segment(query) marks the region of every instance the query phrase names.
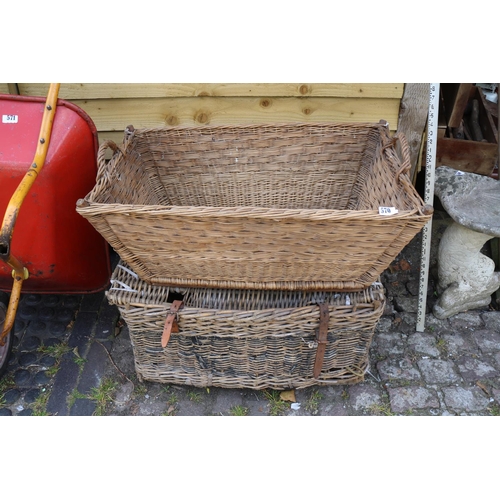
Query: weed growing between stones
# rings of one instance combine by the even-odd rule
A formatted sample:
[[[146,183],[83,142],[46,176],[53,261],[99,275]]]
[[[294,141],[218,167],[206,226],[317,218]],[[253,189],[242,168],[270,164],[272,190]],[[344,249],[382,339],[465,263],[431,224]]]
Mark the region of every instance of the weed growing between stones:
[[[69,409],[73,406],[78,399],[87,399],[86,395],[81,393],[75,388],[68,396],[67,401]]]
[[[134,394],[141,397],[141,396],[145,396],[147,393],[147,387],[143,384],[139,384],[141,383],[134,385]]]
[[[436,342],[436,346],[442,355],[446,355],[448,351],[448,344],[446,340],[442,338],[439,338]]]
[[[98,416],[104,415],[108,404],[113,401],[113,395],[115,391],[117,383],[109,379],[103,379],[98,386],[91,389],[91,394],[87,397],[96,403],[96,409],[93,415]]]
[[[281,416],[287,411],[289,407],[289,403],[281,399],[280,398],[280,391],[274,390],[264,390],[263,393],[264,397],[268,400],[269,406],[270,416]]]
[[[46,409],[46,408],[50,393],[50,391],[42,391],[35,401],[32,403],[31,408],[33,412],[33,416],[49,416],[49,414]]]
[[[500,416],[500,407],[499,405],[495,403],[487,408],[491,415],[492,416]]]
[[[9,390],[15,386],[14,378],[12,373],[6,373],[0,380],[0,408],[5,404],[4,399],[4,394]]]
[[[371,415],[380,416],[394,416],[394,414],[391,410],[389,404],[381,403],[374,403],[369,407],[369,411],[373,414]]]
[[[191,390],[187,392],[187,395],[191,402],[200,403],[201,401],[201,395],[199,392],[192,390]]]
[[[249,409],[241,405],[236,405],[232,407],[231,407],[229,412],[231,416],[244,416],[248,415]]]
[[[311,394],[305,406],[305,409],[310,413],[314,415],[318,414],[319,408],[319,403],[323,396],[316,388]]]
[[[79,353],[77,348],[75,347],[73,350],[73,352],[75,356],[73,359],[74,363],[75,362],[79,368],[79,373],[81,374],[83,370],[84,364],[85,364],[87,360],[85,358],[81,357]]]

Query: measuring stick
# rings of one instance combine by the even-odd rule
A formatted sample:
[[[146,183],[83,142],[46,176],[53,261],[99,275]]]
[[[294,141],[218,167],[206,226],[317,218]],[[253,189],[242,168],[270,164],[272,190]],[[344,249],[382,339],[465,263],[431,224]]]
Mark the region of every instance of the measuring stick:
[[[434,202],[434,190],[437,137],[439,102],[439,97],[440,83],[431,83],[429,89],[429,105],[427,129],[427,143],[424,203],[433,206]],[[419,332],[424,332],[429,269],[432,228],[432,217],[427,223],[422,230],[421,260],[419,286],[418,307],[416,330]]]

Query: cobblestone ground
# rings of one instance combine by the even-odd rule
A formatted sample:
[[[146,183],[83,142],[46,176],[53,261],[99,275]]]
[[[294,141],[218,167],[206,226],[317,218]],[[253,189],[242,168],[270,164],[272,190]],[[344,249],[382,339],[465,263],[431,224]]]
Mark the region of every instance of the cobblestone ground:
[[[15,324],[15,345],[8,371],[0,382],[0,415],[117,415],[214,416],[218,415],[285,416],[381,416],[500,415],[500,311],[495,303],[486,309],[465,312],[445,320],[438,320],[428,312],[424,333],[416,332],[418,282],[421,245],[418,235],[382,275],[381,280],[387,290],[387,307],[376,329],[370,351],[370,365],[363,382],[355,385],[316,386],[292,392],[296,404],[283,400],[279,391],[191,387],[139,381],[135,373],[133,353],[127,328],[115,307],[108,304],[104,293],[77,296],[29,295],[23,296]],[[448,222],[445,217],[435,217],[433,229],[432,265],[439,237]],[[427,303],[429,312],[435,298],[433,276],[431,271]]]

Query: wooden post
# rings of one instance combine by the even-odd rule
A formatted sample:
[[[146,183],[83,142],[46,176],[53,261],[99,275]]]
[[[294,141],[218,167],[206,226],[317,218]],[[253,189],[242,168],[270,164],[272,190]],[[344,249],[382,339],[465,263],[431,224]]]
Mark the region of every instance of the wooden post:
[[[421,145],[427,120],[429,92],[429,83],[406,83],[404,93],[401,101],[398,126],[397,130],[405,135],[407,139],[410,151],[411,169],[409,174],[412,181],[414,180],[416,168],[421,149]]]

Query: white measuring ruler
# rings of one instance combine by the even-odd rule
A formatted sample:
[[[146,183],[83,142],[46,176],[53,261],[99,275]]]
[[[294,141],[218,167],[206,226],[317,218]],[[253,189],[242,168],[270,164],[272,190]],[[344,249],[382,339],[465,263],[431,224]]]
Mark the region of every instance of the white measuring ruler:
[[[426,162],[424,204],[433,206],[434,202],[434,192],[435,172],[438,122],[439,104],[439,97],[440,83],[431,83],[429,87],[429,104],[427,128],[427,141]],[[431,244],[432,226],[432,217],[427,223],[422,230],[422,242],[418,302],[418,308],[416,330],[419,332],[423,332],[425,328],[425,319],[428,283]]]

